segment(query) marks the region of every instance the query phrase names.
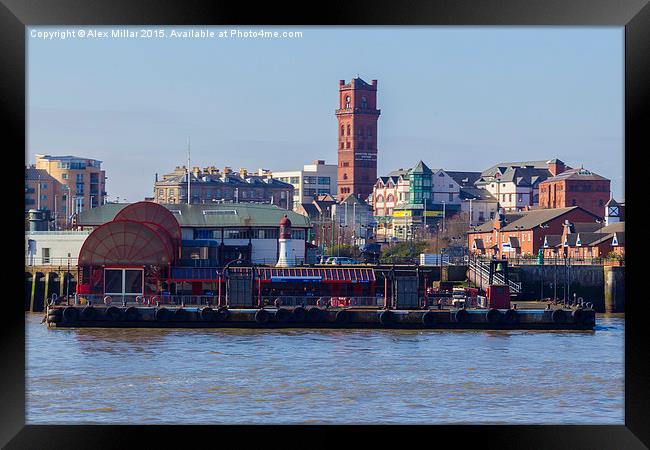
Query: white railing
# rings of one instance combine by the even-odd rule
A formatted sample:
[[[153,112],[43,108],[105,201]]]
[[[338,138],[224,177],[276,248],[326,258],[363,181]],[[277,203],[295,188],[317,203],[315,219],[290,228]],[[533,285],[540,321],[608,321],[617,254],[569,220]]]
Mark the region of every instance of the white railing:
[[[25,266],[61,266],[61,267],[69,265],[71,269],[76,267],[78,261],[78,257],[49,257],[26,255],[25,258]]]

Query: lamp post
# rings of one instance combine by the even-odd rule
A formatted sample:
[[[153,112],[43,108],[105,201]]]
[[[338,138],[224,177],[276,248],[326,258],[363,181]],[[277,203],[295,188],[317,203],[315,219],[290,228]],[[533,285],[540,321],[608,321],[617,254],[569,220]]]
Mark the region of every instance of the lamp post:
[[[444,200],[442,200],[443,210],[443,234],[445,233],[446,229],[445,225],[446,215],[446,204]]]
[[[473,200],[470,196],[469,201],[469,225],[471,228],[473,220],[472,213],[472,200]]]

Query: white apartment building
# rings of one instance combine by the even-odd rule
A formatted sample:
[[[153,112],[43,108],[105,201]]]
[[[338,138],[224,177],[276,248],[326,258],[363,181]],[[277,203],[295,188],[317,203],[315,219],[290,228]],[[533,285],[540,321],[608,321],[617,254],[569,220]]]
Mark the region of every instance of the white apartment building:
[[[317,195],[329,194],[335,197],[337,192],[337,184],[338,168],[336,164],[325,164],[325,160],[317,160],[310,164],[304,165],[303,170],[272,172],[273,178],[293,185],[294,189],[293,208],[294,210],[304,203],[311,203]]]

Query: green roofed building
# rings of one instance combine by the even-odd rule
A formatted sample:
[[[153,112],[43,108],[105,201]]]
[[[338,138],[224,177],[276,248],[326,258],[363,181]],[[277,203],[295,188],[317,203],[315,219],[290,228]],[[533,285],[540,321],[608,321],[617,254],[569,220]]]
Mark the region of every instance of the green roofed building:
[[[292,223],[292,238],[289,251],[298,264],[310,262],[308,255],[311,250],[312,228],[309,218],[300,214],[269,204],[235,203],[221,203],[212,205],[196,204],[163,204],[174,216],[180,225],[182,236],[182,263],[208,267],[220,265],[229,260],[236,259],[239,254],[257,264],[275,264],[279,256],[278,234],[280,220],[286,215]],[[111,221],[128,203],[110,203],[81,212],[73,219],[77,230],[91,230]]]

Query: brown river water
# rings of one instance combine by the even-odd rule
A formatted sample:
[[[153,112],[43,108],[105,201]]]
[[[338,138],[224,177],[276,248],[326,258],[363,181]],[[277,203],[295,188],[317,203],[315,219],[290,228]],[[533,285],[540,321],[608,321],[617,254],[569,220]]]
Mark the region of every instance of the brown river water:
[[[50,330],[41,322],[43,314],[26,313],[26,406],[28,424],[375,424],[445,424],[468,423],[495,424],[624,424],[624,316],[598,316],[596,331],[567,332],[549,331],[261,330],[175,329],[68,329]]]

